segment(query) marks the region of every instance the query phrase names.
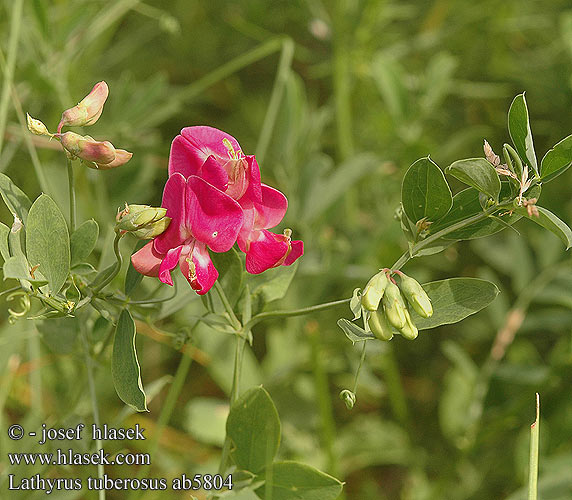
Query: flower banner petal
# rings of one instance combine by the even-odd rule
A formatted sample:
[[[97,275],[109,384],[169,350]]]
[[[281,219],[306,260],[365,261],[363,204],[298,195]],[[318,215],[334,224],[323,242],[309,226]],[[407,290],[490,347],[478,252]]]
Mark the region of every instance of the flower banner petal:
[[[166,216],[171,218],[171,222],[166,231],[154,240],[155,250],[160,253],[165,254],[169,250],[178,246],[184,242],[187,237],[185,225],[187,209],[185,201],[186,197],[187,183],[183,175],[176,173],[168,179],[164,189],[163,195],[162,206],[168,210]]]

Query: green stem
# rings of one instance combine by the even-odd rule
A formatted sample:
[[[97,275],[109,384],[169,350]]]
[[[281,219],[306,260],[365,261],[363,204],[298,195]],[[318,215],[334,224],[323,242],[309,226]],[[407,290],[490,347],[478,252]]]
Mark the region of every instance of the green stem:
[[[238,332],[242,329],[242,325],[236,316],[230,303],[222,287],[218,281],[215,281],[214,287],[228,315],[231,322],[231,326]]]
[[[362,352],[360,357],[360,361],[355,375],[353,388],[352,393],[356,394],[359,378],[360,373],[366,356],[366,349],[367,345],[365,341],[363,343]]]
[[[353,151],[353,140],[352,136],[353,132],[351,101],[351,72],[350,55],[348,46],[352,39],[348,36],[348,28],[346,8],[347,2],[344,0],[337,0],[334,15],[333,73],[333,84],[337,133],[337,141],[338,153],[340,161],[344,161],[352,155]]]
[[[81,333],[84,350],[84,354],[88,380],[94,423],[97,428],[100,428],[100,420],[98,404],[96,392],[93,368],[93,362],[89,350],[89,343],[85,329],[81,327]],[[102,479],[105,471],[103,464],[98,464],[97,468],[98,474],[98,478]],[[100,490],[98,496],[99,500],[105,500],[106,496],[105,490]],[[96,439],[96,448],[99,453],[102,448],[102,443],[100,439]]]
[[[333,408],[330,394],[327,374],[323,367],[320,338],[318,331],[311,331],[309,337],[311,349],[311,354],[314,378],[315,392],[318,403],[320,415],[320,421],[321,439],[326,452],[327,460],[327,471],[334,476],[338,475],[337,458],[334,449],[335,423],[333,417]]]
[[[6,67],[4,72],[4,76],[2,90],[0,98],[0,153],[2,152],[3,144],[7,121],[9,104],[10,90],[12,86],[14,78],[14,74],[17,58],[17,53],[23,14],[23,0],[15,0],[13,4],[12,15],[10,23],[10,33]]]
[[[68,156],[67,161],[68,182],[69,196],[69,205],[70,227],[70,233],[73,233],[75,231],[76,223],[76,198],[74,180],[73,164],[71,159]]]
[[[238,327],[236,331],[236,341],[232,384],[230,398],[230,408],[233,404],[238,398],[240,391],[240,380],[244,349],[246,344],[246,338],[249,333],[241,324],[236,317],[222,287],[217,281],[215,284],[216,289],[229,314]],[[218,472],[222,475],[226,470],[229,459],[231,443],[230,438],[227,433],[224,442]],[[250,318],[251,314],[251,299],[250,292],[247,285],[245,292],[245,301],[243,313],[243,320],[247,322]]]
[[[122,265],[122,256],[120,252],[119,245],[120,241],[124,234],[117,232],[114,241],[114,252],[116,257],[116,261],[115,266],[113,270],[108,277],[104,280],[97,286],[93,290],[93,294],[95,295],[98,293],[114,279],[121,269]]]
[[[498,204],[489,208],[480,213],[451,225],[435,233],[414,245],[410,250],[405,252],[393,265],[391,268],[393,271],[398,270],[401,268],[422,249],[430,245],[439,239],[453,232],[485,219],[501,209],[511,207],[513,204],[512,200],[509,202]]]
[[[270,311],[258,314],[245,324],[244,329],[249,330],[258,323],[264,320],[283,317],[289,317],[303,315],[332,308],[344,304],[349,303],[351,299],[342,299],[330,302],[293,310],[277,311]]]
[[[540,414],[540,401],[539,394],[536,392],[536,417],[535,421],[531,426],[531,434],[529,460],[529,477],[528,500],[537,500],[538,490],[538,473],[539,451],[539,436]]]
[[[160,439],[164,429],[168,423],[173,413],[175,406],[180,394],[192,363],[192,357],[182,354],[174,379],[168,393],[155,427],[152,438],[149,445],[149,453],[152,458],[157,451]],[[151,468],[151,464],[140,467],[137,477],[139,479],[147,477]],[[130,500],[139,496],[138,490],[133,490],[126,499]]]
[[[290,38],[285,38],[282,42],[282,48],[276,76],[273,87],[269,104],[266,113],[259,138],[256,148],[257,161],[262,165],[265,154],[268,148],[278,113],[281,101],[290,73],[291,66],[295,48],[294,43]]]

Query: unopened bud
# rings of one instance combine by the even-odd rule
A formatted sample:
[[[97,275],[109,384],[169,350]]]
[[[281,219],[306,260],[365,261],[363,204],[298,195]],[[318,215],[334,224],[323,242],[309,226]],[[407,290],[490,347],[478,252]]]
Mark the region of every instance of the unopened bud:
[[[405,326],[406,322],[406,318],[405,313],[407,310],[398,286],[390,281],[386,286],[384,295],[382,301],[385,313],[390,324],[399,330]]]
[[[132,157],[132,153],[126,151],[121,149],[117,149],[108,141],[97,141],[89,136],[82,136],[73,132],[65,132],[67,133],[55,135],[61,142],[66,151],[73,157],[79,158],[84,161],[87,166],[91,168],[104,170],[114,168],[124,164]]]
[[[146,205],[127,205],[123,211],[119,212],[116,218],[116,231],[130,232],[140,239],[151,239],[163,233],[170,224],[171,218],[166,217],[166,209],[161,207],[157,208]]]
[[[420,284],[414,279],[402,273],[400,274],[401,280],[401,290],[406,299],[411,305],[417,314],[424,318],[429,318],[433,313],[432,305],[429,297]]]
[[[365,288],[361,300],[362,306],[367,310],[372,311],[376,311],[383,296],[386,287],[389,282],[386,272],[382,271],[375,275],[370,279]]]
[[[37,135],[41,135],[39,136],[46,135],[50,136],[52,135],[48,130],[44,123],[32,117],[27,113],[26,115],[27,121],[27,125],[28,129],[32,134]]]
[[[340,392],[339,396],[342,401],[344,401],[345,405],[346,405],[347,409],[351,410],[354,406],[356,401],[356,394],[351,391],[347,389],[345,389]]]
[[[400,332],[403,337],[409,340],[414,340],[418,335],[418,330],[412,321],[408,310],[406,308],[405,313],[406,319],[406,323],[403,328],[400,329]]]
[[[108,96],[109,91],[106,83],[103,81],[96,84],[87,96],[75,106],[63,112],[61,120],[58,126],[58,134],[64,126],[86,126],[93,125],[102,114],[104,104]]]
[[[378,310],[372,312],[369,317],[368,324],[372,333],[380,340],[385,341],[391,340],[393,336],[393,332],[390,324],[386,316],[382,310]]]

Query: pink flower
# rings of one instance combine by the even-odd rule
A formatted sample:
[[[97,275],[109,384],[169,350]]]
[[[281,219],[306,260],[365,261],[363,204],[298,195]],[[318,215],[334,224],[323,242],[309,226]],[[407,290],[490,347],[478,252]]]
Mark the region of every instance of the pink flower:
[[[173,285],[171,271],[178,266],[193,289],[200,295],[204,294],[211,288],[218,277],[218,273],[211,260],[208,249],[217,252],[226,252],[232,247],[243,224],[244,216],[240,205],[229,196],[196,175],[191,175],[186,178],[178,172],[169,177],[164,189],[162,206],[167,209],[166,215],[172,219],[168,229],[132,256],[132,262],[136,270],[144,275],[157,277],[164,283]]]
[[[63,112],[62,117],[57,129],[58,135],[64,126],[87,126],[92,125],[98,120],[102,113],[104,105],[109,93],[107,83],[103,81],[96,84],[87,96],[75,106]]]
[[[281,222],[287,210],[287,198],[279,191],[261,183],[259,166],[254,156],[244,154],[235,138],[217,129],[206,126],[185,127],[172,143],[169,164],[169,175],[181,174],[185,176],[194,175],[201,177],[215,186],[237,201],[244,211],[244,222],[238,237],[239,248],[246,253],[246,270],[253,274],[258,274],[270,268],[282,265],[290,265],[303,254],[303,241],[291,241],[289,229],[282,236],[266,231]]]

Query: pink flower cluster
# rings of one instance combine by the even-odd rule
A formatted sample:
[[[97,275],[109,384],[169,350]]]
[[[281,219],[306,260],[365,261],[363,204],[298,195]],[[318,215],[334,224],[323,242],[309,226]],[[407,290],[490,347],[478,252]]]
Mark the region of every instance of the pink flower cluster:
[[[211,260],[208,249],[214,252],[227,252],[237,241],[239,249],[246,254],[246,270],[255,275],[273,267],[291,264],[303,254],[303,241],[291,241],[289,229],[281,235],[266,230],[279,224],[284,217],[287,207],[287,198],[279,191],[261,183],[259,166],[254,156],[244,155],[237,141],[231,136],[217,129],[206,126],[185,127],[172,143],[169,161],[169,176],[163,192],[162,206],[172,220],[166,231],[157,237],[132,256],[132,262],[136,270],[144,275],[157,277],[164,283],[172,285],[171,271],[178,265],[193,289],[200,295],[207,293],[219,276]]]

